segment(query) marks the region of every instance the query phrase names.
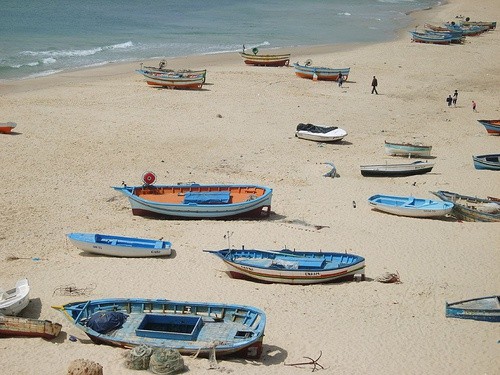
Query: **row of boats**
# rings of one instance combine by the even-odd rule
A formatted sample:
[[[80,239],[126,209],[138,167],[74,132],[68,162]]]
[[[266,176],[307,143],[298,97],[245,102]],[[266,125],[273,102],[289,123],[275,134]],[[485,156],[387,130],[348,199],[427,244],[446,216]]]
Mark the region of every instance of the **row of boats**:
[[[467,36],[476,36],[488,31],[496,28],[496,22],[482,22],[460,21],[457,23],[453,22],[448,22],[438,26],[426,23],[423,31],[409,31],[412,37],[412,41],[423,43],[440,44],[463,43]]]
[[[175,89],[202,89],[205,82],[207,73],[206,69],[195,70],[185,69],[174,70],[165,68],[165,61],[160,61],[160,67],[143,67],[135,71],[144,77],[147,84],[156,87]],[[311,60],[307,60],[304,65],[300,65],[298,62],[293,64],[296,75],[302,78],[317,80],[337,81],[341,77],[345,80],[349,77],[350,68],[332,68],[315,66],[311,66]],[[288,66],[290,57],[290,54],[276,54],[252,55],[243,52],[239,54],[244,58],[245,64],[259,66]]]

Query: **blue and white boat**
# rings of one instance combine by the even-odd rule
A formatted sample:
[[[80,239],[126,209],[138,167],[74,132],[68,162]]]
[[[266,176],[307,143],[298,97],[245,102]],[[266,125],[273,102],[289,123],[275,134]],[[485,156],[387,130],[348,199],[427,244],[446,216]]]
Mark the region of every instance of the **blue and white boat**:
[[[266,322],[266,314],[256,307],[234,304],[178,301],[164,299],[112,298],[69,303],[62,306],[53,306],[53,308],[64,313],[67,319],[90,337],[94,343],[129,348],[141,345],[156,347],[177,349],[183,355],[198,355],[209,356],[213,350],[218,357],[235,356],[254,359],[259,358],[262,352],[262,344]]]
[[[286,249],[275,251],[258,250],[241,248],[242,249],[204,250],[217,256],[227,265],[229,275],[234,278],[251,280],[270,283],[299,284],[313,284],[330,282],[334,280],[343,280],[352,279],[358,274],[363,281],[365,277],[365,259],[360,256],[346,253],[298,251]]]
[[[149,257],[166,256],[171,255],[171,242],[160,240],[131,237],[118,236],[105,234],[85,233],[74,233],[66,234],[71,243],[81,250],[87,252],[102,255],[121,257]]]
[[[495,135],[500,135],[500,120],[486,120],[482,119],[484,120],[476,120],[482,125],[483,125],[487,132],[487,133]]]
[[[132,208],[132,213],[139,216],[193,218],[199,219],[208,218],[228,218],[240,216],[260,216],[264,210],[266,216],[270,216],[272,193],[272,189],[268,187],[255,185],[202,185],[198,184],[180,185],[146,185],[140,186],[129,186],[115,187],[113,188],[128,197]]]
[[[451,43],[453,38],[451,34],[438,34],[424,33],[413,31],[409,31],[412,36],[412,41],[421,43],[440,44],[449,44]]]
[[[484,155],[472,156],[473,162],[475,169],[498,170],[500,170],[500,154],[486,154],[488,155]]]
[[[487,297],[483,297],[459,301],[452,303],[446,303],[446,317],[466,319],[494,322],[500,322],[500,296],[491,296]]]
[[[385,141],[385,150],[386,154],[391,155],[399,156],[416,157],[429,157],[431,153],[432,146],[428,146],[420,144],[400,143],[389,142]]]
[[[452,211],[454,204],[450,202],[411,197],[412,196],[397,196],[377,194],[370,197],[368,201],[375,209],[396,215],[414,217],[437,217],[447,215]]]

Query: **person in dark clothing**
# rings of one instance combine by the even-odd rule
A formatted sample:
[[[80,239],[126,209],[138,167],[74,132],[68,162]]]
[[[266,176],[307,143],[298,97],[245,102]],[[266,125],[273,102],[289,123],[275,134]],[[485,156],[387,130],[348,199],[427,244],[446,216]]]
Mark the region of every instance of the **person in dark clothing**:
[[[452,101],[455,108],[456,106],[458,96],[458,92],[456,89],[453,95],[453,99]]]
[[[449,108],[452,104],[453,99],[451,95],[449,95],[446,100],[447,104],[448,102],[448,106]]]
[[[344,78],[341,72],[339,72],[338,79],[338,86],[341,87],[342,87],[342,86],[344,79]]]
[[[375,91],[375,94],[379,95],[378,94],[376,87],[378,86],[378,82],[375,76],[373,76],[373,79],[371,85],[372,85],[372,89],[371,93],[372,95]]]

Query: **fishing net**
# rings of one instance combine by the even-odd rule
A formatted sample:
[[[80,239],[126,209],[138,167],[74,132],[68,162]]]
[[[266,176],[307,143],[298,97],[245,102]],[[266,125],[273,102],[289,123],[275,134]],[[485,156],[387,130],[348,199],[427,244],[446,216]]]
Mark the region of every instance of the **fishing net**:
[[[128,369],[141,370],[147,370],[149,366],[150,362],[150,358],[153,352],[152,348],[146,345],[142,345],[135,347],[127,353],[125,361],[125,365]]]
[[[103,375],[103,367],[98,363],[85,359],[76,359],[70,363],[67,374],[70,375]]]
[[[155,374],[164,375],[169,375],[178,373],[183,372],[185,368],[183,359],[178,350],[174,349],[164,348],[158,348],[153,351],[150,360],[149,367],[149,371]]]

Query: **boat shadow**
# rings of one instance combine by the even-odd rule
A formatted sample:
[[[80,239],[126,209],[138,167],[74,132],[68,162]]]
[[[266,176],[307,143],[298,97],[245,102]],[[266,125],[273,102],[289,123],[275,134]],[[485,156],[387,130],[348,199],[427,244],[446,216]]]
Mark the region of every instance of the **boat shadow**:
[[[14,136],[21,135],[24,133],[12,131],[11,132],[5,133],[0,133],[1,134],[11,135]]]
[[[251,360],[234,356],[233,357],[229,356],[227,358],[232,362],[248,365],[263,366],[261,365],[269,366],[273,366],[281,364],[287,359],[288,353],[285,349],[274,345],[269,345],[264,343],[262,346],[262,354],[259,360]]]
[[[18,314],[19,317],[35,319],[40,319],[41,309],[42,311],[42,306],[41,299],[39,298],[34,298],[29,300],[29,302],[28,306],[21,311],[22,312]]]
[[[81,251],[79,254],[80,256],[90,258],[98,258],[102,257],[107,258],[128,259],[157,259],[161,260],[168,259],[172,259],[177,257],[177,253],[175,249],[171,249],[171,254],[169,255],[161,256],[139,257],[126,257],[110,256],[91,253],[85,251]]]

